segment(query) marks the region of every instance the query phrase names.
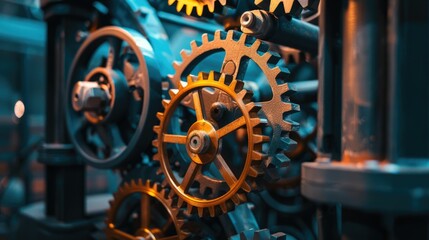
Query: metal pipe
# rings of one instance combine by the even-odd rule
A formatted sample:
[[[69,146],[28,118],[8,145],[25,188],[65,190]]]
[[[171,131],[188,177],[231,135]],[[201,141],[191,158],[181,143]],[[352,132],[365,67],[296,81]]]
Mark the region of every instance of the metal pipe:
[[[319,85],[319,81],[317,80],[309,80],[305,81],[302,81],[289,83],[296,91],[297,92],[290,97],[290,98],[292,102],[297,103],[305,103],[316,102],[317,100],[317,94]]]
[[[317,54],[318,46],[319,28],[316,26],[298,19],[285,17],[277,18],[273,15],[263,10],[251,10],[253,11],[248,11],[242,14],[240,21],[241,25],[241,30],[245,33],[256,37],[265,40],[278,44],[302,50],[313,54]]]

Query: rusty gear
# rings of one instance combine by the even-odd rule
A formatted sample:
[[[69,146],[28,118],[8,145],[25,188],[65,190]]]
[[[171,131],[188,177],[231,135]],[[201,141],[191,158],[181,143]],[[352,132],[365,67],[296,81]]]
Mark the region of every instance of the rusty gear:
[[[267,10],[272,13],[283,14],[289,14],[294,16],[298,16],[302,11],[304,9],[317,10],[319,4],[319,0],[255,0],[254,2],[257,6],[262,8],[263,9]],[[281,9],[280,5],[283,5],[283,9]]]
[[[207,215],[214,216],[220,213],[224,213],[246,200],[245,193],[254,189],[257,185],[256,179],[262,174],[260,167],[265,157],[262,152],[262,143],[269,141],[268,137],[262,135],[262,124],[264,120],[258,117],[259,107],[250,101],[251,93],[242,88],[244,83],[227,75],[210,72],[209,74],[201,73],[196,77],[188,76],[186,83],[180,82],[178,88],[169,90],[171,100],[162,101],[166,111],[156,114],[160,121],[160,125],[153,128],[158,137],[152,144],[159,150],[153,159],[160,162],[160,173],[165,174],[165,181],[172,189],[170,197],[178,196],[178,207],[187,206],[189,214],[197,211],[199,216]],[[227,94],[237,104],[239,117],[221,127],[216,124],[207,120],[206,112],[202,108],[204,100],[202,92],[206,89],[217,89]],[[222,151],[223,138],[240,129],[244,129],[247,137],[247,152],[241,161],[241,172],[230,166],[232,159],[224,159]],[[186,135],[169,134],[171,120],[175,111],[189,94],[193,99],[196,119],[186,131]],[[225,183],[229,189],[215,197],[211,198],[198,194],[199,190],[192,191],[196,176],[205,175],[206,169],[212,167],[216,168],[220,176],[215,180],[219,183]],[[185,175],[181,177],[173,170],[174,164],[168,151],[167,144],[175,144],[186,145],[186,154],[190,160]]]
[[[286,82],[289,74],[289,70],[277,65],[281,57],[275,52],[269,51],[269,45],[257,39],[235,31],[228,31],[227,33],[220,31],[216,31],[213,37],[205,33],[202,37],[202,42],[191,41],[191,52],[182,50],[181,54],[182,58],[182,63],[175,62],[174,66],[176,73],[171,78],[172,84],[178,84],[186,78],[198,65],[200,60],[219,52],[225,52],[225,56],[223,60],[221,72],[232,76],[236,79],[243,79],[247,70],[246,68],[251,59],[261,70],[265,78],[263,82],[268,84],[272,92],[271,99],[259,102],[261,109],[260,116],[268,121],[268,125],[271,129],[271,140],[268,151],[268,157],[264,162],[266,166],[283,167],[289,165],[289,160],[283,152],[292,150],[296,143],[288,137],[289,132],[299,130],[299,124],[285,118],[291,114],[299,111],[299,105],[289,102],[289,96],[294,92]],[[250,85],[253,83],[247,80],[245,85]]]
[[[189,235],[182,230],[184,220],[179,218],[180,209],[172,208],[172,200],[167,198],[167,191],[159,186],[157,183],[153,183],[148,180],[144,183],[142,179],[125,182],[114,195],[114,199],[110,203],[110,208],[107,215],[106,224],[107,228],[106,231],[107,239],[135,239],[139,237],[146,239],[184,239]],[[133,219],[133,211],[132,206],[137,207],[126,200],[136,200],[140,202],[139,213],[135,214],[135,218]],[[161,223],[160,216],[165,217],[165,223]],[[157,211],[158,215],[151,214],[151,211]],[[136,199],[136,197],[141,197],[141,199]],[[156,209],[157,207],[162,209]]]
[[[208,16],[214,13],[215,12],[219,12],[222,8],[222,6],[224,6],[231,2],[230,0],[168,0],[168,4],[171,5],[175,5],[178,12],[184,12],[189,16],[193,15],[200,16]]]

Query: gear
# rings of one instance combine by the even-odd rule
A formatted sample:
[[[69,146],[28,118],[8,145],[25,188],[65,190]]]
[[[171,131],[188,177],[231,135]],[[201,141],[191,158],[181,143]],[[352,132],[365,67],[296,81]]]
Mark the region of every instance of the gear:
[[[272,13],[283,14],[289,14],[295,16],[299,16],[301,13],[303,9],[317,10],[319,4],[319,0],[255,0],[254,2],[257,6],[267,10]],[[280,5],[283,5],[283,9],[280,8]]]
[[[168,0],[168,4],[171,5],[176,5],[176,10],[179,12],[184,12],[189,16],[193,15],[200,16],[208,16],[214,13],[215,12],[219,12],[223,5],[224,6],[225,6],[231,2],[231,0]]]
[[[161,77],[152,47],[148,41],[139,33],[131,29],[116,27],[106,27],[90,34],[77,53],[71,68],[68,81],[66,113],[67,126],[73,143],[78,153],[91,165],[98,168],[118,168],[138,161],[143,150],[150,146],[152,136],[150,130],[155,123],[155,112],[161,108]]]
[[[199,73],[197,77],[188,76],[186,83],[179,82],[179,89],[170,89],[171,100],[162,100],[166,111],[156,114],[160,121],[160,125],[153,128],[158,137],[152,144],[159,149],[153,160],[160,161],[160,172],[165,175],[165,184],[169,184],[172,189],[170,197],[178,196],[178,207],[187,206],[189,214],[197,210],[199,216],[207,215],[214,216],[220,213],[224,213],[246,200],[245,192],[249,192],[257,186],[257,178],[262,174],[260,167],[265,157],[262,152],[262,143],[269,141],[268,137],[262,135],[262,126],[265,121],[257,116],[260,107],[251,102],[251,93],[243,89],[244,83],[227,75],[210,72],[209,74]],[[222,125],[209,121],[203,106],[205,101],[202,92],[207,91],[213,91],[214,88],[226,94],[237,106],[234,120]],[[169,133],[171,122],[176,110],[187,96],[192,96],[196,118],[185,131],[187,135],[180,135],[176,133]],[[237,133],[240,129],[244,130],[247,137],[247,151],[238,162],[228,158],[224,159],[225,149],[223,140],[233,133]],[[212,197],[198,193],[195,179],[202,174],[220,184],[228,185],[228,190]],[[184,176],[180,177],[174,170],[175,166],[174,157],[169,150],[168,144],[186,145],[186,155],[189,165]]]
[[[107,215],[106,224],[106,231],[107,239],[135,239],[140,236],[143,239],[184,239],[189,235],[182,230],[184,224],[184,220],[180,218],[180,210],[172,207],[172,200],[167,198],[167,192],[156,183],[153,183],[148,180],[144,184],[142,179],[125,182],[114,195],[114,199],[110,203],[110,208]]]
[[[276,65],[281,58],[277,53],[269,51],[269,45],[261,41],[247,35],[234,31],[228,31],[227,33],[220,31],[216,31],[213,37],[205,33],[202,37],[202,42],[193,41],[191,44],[191,52],[181,51],[182,63],[175,62],[174,65],[176,72],[171,78],[172,84],[178,84],[183,80],[196,69],[203,71],[209,71],[214,69],[205,69],[199,61],[206,59],[215,54],[221,52],[225,53],[221,67],[221,72],[232,76],[236,79],[243,79],[249,75],[255,76],[252,74],[247,74],[247,66],[253,62],[257,67],[263,72],[263,78],[256,82],[246,81],[246,85],[249,87],[255,86],[257,95],[264,95],[267,92],[272,92],[271,96],[266,97],[262,96],[258,103],[262,108],[259,116],[267,119],[268,123],[266,130],[271,132],[271,140],[268,151],[268,158],[264,160],[265,166],[283,167],[288,165],[289,161],[284,152],[293,149],[295,142],[288,137],[289,131],[297,131],[299,127],[298,123],[285,119],[291,114],[299,111],[299,105],[289,102],[289,96],[294,92],[286,82],[289,73],[288,69]],[[219,58],[215,58],[214,61],[219,64]]]

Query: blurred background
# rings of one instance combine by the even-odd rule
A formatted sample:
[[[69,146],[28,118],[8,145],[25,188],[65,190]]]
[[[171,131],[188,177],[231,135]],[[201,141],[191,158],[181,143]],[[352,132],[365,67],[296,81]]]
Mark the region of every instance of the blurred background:
[[[43,165],[37,162],[37,150],[43,139],[44,128],[45,94],[45,53],[46,31],[39,0],[0,0],[0,239],[4,239],[13,232],[17,212],[20,207],[43,199],[45,190]],[[109,171],[97,170],[88,167],[87,182],[87,194],[92,194],[115,191],[109,188],[109,180],[113,183],[117,182],[116,174]],[[115,188],[118,184],[110,184]]]

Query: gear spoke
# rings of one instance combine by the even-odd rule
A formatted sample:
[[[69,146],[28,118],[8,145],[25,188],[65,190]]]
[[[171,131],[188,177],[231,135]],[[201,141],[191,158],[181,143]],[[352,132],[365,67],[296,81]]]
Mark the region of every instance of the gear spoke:
[[[124,41],[118,38],[110,38],[108,42],[109,42],[109,53],[106,65],[106,68],[110,69],[119,67],[118,66],[118,62],[119,64],[121,50],[123,42]]]
[[[199,89],[192,94],[193,98],[194,107],[196,114],[197,121],[200,120],[204,120],[203,102],[201,96],[201,90]]]
[[[224,159],[220,154],[218,154],[215,159],[214,162],[219,171],[226,182],[231,188],[237,181],[237,179],[232,171],[229,166]]]
[[[163,134],[163,142],[168,143],[185,144],[186,144],[187,137],[182,135],[165,134]]]
[[[148,194],[144,193],[142,193],[141,200],[141,208],[140,212],[141,216],[141,227],[146,229],[149,228],[150,224],[150,214],[151,216],[150,207],[150,197]]]
[[[192,184],[194,180],[196,175],[200,170],[202,165],[196,163],[192,161],[191,162],[180,186],[184,192],[187,192]]]
[[[246,120],[244,116],[241,117],[235,120],[218,130],[217,129],[217,134],[219,138],[221,138],[232,132],[245,125],[246,124]]]

